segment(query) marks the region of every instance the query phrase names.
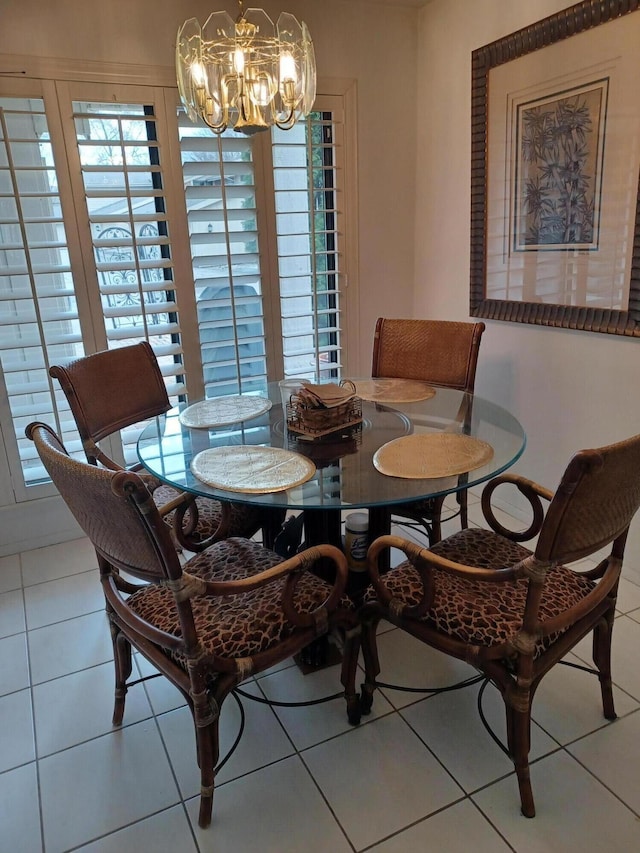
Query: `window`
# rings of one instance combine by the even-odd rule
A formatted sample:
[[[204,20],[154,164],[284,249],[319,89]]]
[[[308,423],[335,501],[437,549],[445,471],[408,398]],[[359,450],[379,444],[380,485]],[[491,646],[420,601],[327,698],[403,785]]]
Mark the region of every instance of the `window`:
[[[79,447],[72,418],[59,410],[48,372],[48,365],[71,355],[81,356],[84,352],[73,276],[52,148],[43,98],[37,97],[0,97],[0,362],[25,485],[39,482],[45,475],[32,443],[24,439],[24,429],[31,420],[40,419],[51,423],[71,447]]]
[[[229,131],[220,137],[189,122],[176,104],[175,88],[4,79],[0,84],[0,363],[8,407],[0,406],[0,414],[17,500],[53,493],[24,430],[33,418],[53,424],[73,453],[82,452],[64,396],[48,375],[48,366],[106,348],[148,339],[158,357],[172,401],[263,390],[267,382],[288,375],[339,377],[342,364],[342,308],[344,277],[344,122],[342,98],[334,97],[292,130],[246,136]],[[117,459],[133,462],[139,429],[131,429],[107,451]],[[26,91],[3,95],[19,86]]]
[[[337,161],[340,151],[338,136],[341,129],[332,112],[312,112],[307,120],[288,131],[273,129],[273,165],[283,347],[284,375],[316,375],[321,378],[338,377],[341,368],[340,309],[340,277],[337,221],[339,216],[336,183]]]
[[[91,261],[97,277],[97,289],[89,294],[98,321],[102,323],[107,347],[114,348],[147,339],[158,358],[170,398],[175,404],[186,392],[179,313],[176,296],[164,176],[165,163],[161,161],[155,105],[151,103],[119,103],[73,100],[72,104],[75,138],[82,176],[82,198],[77,201],[86,208],[93,254]],[[115,452],[129,464],[136,461],[135,446],[141,428],[137,426],[123,431],[121,453]]]
[[[205,396],[210,397],[264,389],[267,379],[267,366],[261,264],[257,219],[256,182],[252,138],[230,131],[218,137],[205,127],[193,125],[181,108],[179,112],[180,149],[197,309],[198,327]]]
[[[286,132],[278,129],[254,139],[229,131],[217,137],[204,127],[192,124],[181,111],[179,125],[180,147],[195,286],[202,363],[206,396],[262,390],[269,375],[338,377],[340,372],[339,283],[340,279],[337,220],[338,213],[336,178],[340,148],[342,116],[336,111],[315,112]],[[271,222],[275,222],[278,286],[272,289],[270,300],[263,298],[262,242],[270,238],[259,234],[255,152],[263,140],[270,144],[269,157],[273,186]],[[278,365],[270,365],[266,346],[265,317],[270,311],[283,348],[274,358]]]

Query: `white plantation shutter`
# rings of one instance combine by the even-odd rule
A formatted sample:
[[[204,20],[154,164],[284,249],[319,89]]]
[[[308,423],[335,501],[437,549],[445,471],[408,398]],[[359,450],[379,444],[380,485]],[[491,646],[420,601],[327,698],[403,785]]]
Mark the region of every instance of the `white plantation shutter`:
[[[55,390],[48,374],[50,364],[83,355],[84,349],[56,172],[43,98],[0,97],[0,361],[25,485],[32,486],[48,479],[32,443],[23,436],[26,425],[36,419],[47,422],[59,432],[71,451],[79,449],[79,442],[70,413],[58,409]]]
[[[324,378],[339,377],[341,368],[340,292],[342,276],[338,226],[341,218],[339,184],[344,165],[342,110],[339,99],[330,99],[328,111],[315,112],[288,132],[274,129],[269,137],[252,138],[229,131],[218,138],[205,127],[194,126],[179,110],[180,146],[195,285],[205,393],[210,396],[263,389],[268,376],[318,375]],[[270,146],[269,158],[273,179],[273,215],[276,233],[258,234],[256,186],[261,177],[254,156],[257,144],[263,145],[266,138]],[[278,281],[276,298],[265,298],[262,256],[268,242],[274,243]],[[265,314],[270,311],[270,327],[281,331],[281,346],[269,349],[265,340]]]
[[[180,355],[179,326],[173,279],[173,272],[162,170],[155,126],[156,120],[152,106],[141,104],[107,104],[73,101],[74,119],[87,209],[106,335],[109,347],[148,339],[159,357]],[[173,367],[164,359],[164,374],[182,377],[180,366]]]
[[[48,372],[49,367],[103,349],[148,339],[156,352],[171,401],[264,390],[268,380],[301,373],[339,376],[341,365],[341,296],[344,256],[342,102],[337,96],[292,131],[248,137],[230,131],[219,137],[176,114],[174,87],[0,78],[0,424],[16,502],[55,493],[31,443],[24,436],[24,426],[36,419],[52,424],[74,456],[83,453],[65,397]],[[134,462],[140,424],[108,442],[105,451],[120,461]]]
[[[337,109],[312,113],[288,132],[273,128],[273,164],[277,245],[283,344],[284,375],[317,375],[321,378],[339,377],[341,366],[340,294],[342,274],[339,226],[341,213],[338,202],[340,179],[344,157],[341,112]]]
[[[205,396],[210,397],[265,389],[267,368],[260,254],[256,204],[256,181],[251,138],[228,131],[219,137],[203,126],[195,126],[180,109],[179,114],[180,147],[194,280]]]
[[[186,391],[181,337],[165,190],[163,154],[158,141],[157,116],[152,102],[123,103],[86,100],[72,100],[75,140],[82,178],[82,204],[86,205],[98,288],[99,304],[94,306],[103,323],[107,348],[115,348],[147,339],[158,358],[170,399],[175,404]],[[144,423],[121,431],[122,455],[128,464],[136,460],[135,445]]]

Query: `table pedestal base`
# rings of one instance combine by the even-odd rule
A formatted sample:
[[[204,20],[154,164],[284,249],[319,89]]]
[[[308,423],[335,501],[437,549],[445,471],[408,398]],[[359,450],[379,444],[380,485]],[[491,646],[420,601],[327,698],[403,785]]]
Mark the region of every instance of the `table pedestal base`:
[[[287,558],[313,545],[327,543],[342,549],[342,526],[341,511],[337,509],[311,509],[287,520],[275,540],[274,549],[280,556]],[[294,658],[304,675],[338,663],[341,659],[340,650],[325,636],[314,641]],[[390,532],[391,512],[387,506],[369,508],[369,542]],[[346,592],[358,607],[361,603],[363,594],[369,583],[368,571],[349,571]],[[335,568],[331,560],[320,560],[314,566],[313,572],[329,583],[333,583],[335,579]],[[388,561],[388,551],[384,551],[384,557],[387,561],[387,565],[381,567],[383,571],[389,568]]]

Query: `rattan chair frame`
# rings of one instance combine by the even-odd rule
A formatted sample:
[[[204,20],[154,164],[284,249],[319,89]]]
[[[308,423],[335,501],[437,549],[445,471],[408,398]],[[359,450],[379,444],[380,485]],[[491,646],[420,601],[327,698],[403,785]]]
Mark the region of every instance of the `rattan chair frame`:
[[[376,644],[376,627],[383,618],[444,654],[469,662],[498,688],[505,702],[508,752],[516,769],[523,815],[532,818],[535,814],[528,762],[533,697],[544,675],[582,639],[593,631],[593,658],[599,680],[605,719],[615,719],[611,672],[611,644],[617,593],[629,525],[640,504],[640,435],[606,447],[578,452],[571,460],[555,493],[521,476],[505,474],[487,483],[482,498],[483,515],[496,540],[524,543],[538,536],[534,551],[516,564],[489,569],[451,560],[397,536],[380,537],[368,550],[368,565],[375,597],[361,609],[363,651],[366,673],[362,691],[362,713],[369,713],[380,668]],[[472,582],[513,584],[521,578],[526,584],[526,599],[517,632],[506,641],[490,645],[465,642],[438,627],[431,616],[438,602],[438,578],[444,572]],[[391,595],[388,586],[393,570],[385,576],[378,568],[382,552],[392,547],[401,549],[419,574],[422,592],[419,603],[407,604]],[[551,618],[541,619],[541,603],[548,593],[547,587],[558,566],[596,583],[589,593]],[[530,503],[534,517],[527,531],[511,532],[498,522],[491,505],[495,489],[504,484],[514,484]],[[464,543],[459,553],[474,555],[474,538],[479,541],[480,531],[468,528],[435,546],[444,554],[447,543]],[[477,598],[477,614],[490,622],[497,619],[491,598]],[[607,546],[611,550],[591,571],[574,563],[596,555]],[[456,623],[456,611],[445,616]],[[541,501],[549,502],[546,514]]]
[[[318,545],[285,561],[270,553],[279,562],[268,569],[233,580],[209,580],[189,573],[190,560],[183,569],[168,531],[143,481],[133,471],[113,471],[70,458],[56,433],[48,426],[38,422],[28,425],[26,434],[34,443],[49,474],[72,513],[96,549],[114,650],[115,678],[113,725],[122,725],[129,679],[132,671],[132,647],[138,650],[181,692],[193,716],[201,781],[199,825],[206,828],[211,822],[215,769],[219,754],[218,725],[222,704],[230,692],[246,679],[298,653],[313,640],[334,630],[342,633],[347,648],[359,631],[353,606],[346,607],[344,594],[348,573],[346,559],[340,550],[330,545]],[[194,618],[192,602],[199,598],[214,604],[216,599],[243,595],[284,578],[280,601],[288,629],[281,639],[252,654],[218,655],[204,644]],[[168,587],[180,621],[177,635],[163,630],[160,616],[157,625],[144,619],[129,605],[128,596],[151,585]],[[325,599],[313,609],[300,609],[295,594],[302,576],[311,571],[318,561],[334,566],[335,579],[331,585],[316,580]],[[264,554],[265,549],[246,540],[234,539],[215,545],[193,559],[201,567],[208,556],[212,565],[207,577],[216,577],[215,563],[218,550],[243,542]],[[344,686],[354,685],[356,658],[345,653],[341,679]],[[354,691],[346,698],[350,714],[355,714],[359,701]],[[260,622],[252,621],[251,634],[262,631]],[[127,580],[121,572],[141,583]]]
[[[422,380],[434,385],[454,388],[471,394],[474,390],[480,344],[486,324],[438,320],[378,318],[375,329],[372,364],[372,378],[384,377]],[[442,537],[442,518],[445,495],[425,501],[416,501],[393,506],[393,515],[410,520],[424,528],[431,544],[435,544]],[[466,488],[456,492],[462,529],[468,527],[468,498]],[[470,407],[466,399],[459,413],[459,418],[463,424],[470,415]],[[460,484],[466,483],[466,474],[459,479]]]

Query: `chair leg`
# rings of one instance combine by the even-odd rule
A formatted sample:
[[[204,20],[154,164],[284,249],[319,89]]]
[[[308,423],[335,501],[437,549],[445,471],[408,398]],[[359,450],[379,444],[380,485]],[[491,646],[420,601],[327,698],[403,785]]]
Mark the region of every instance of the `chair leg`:
[[[131,644],[114,621],[110,621],[110,626],[114,656],[115,678],[115,697],[112,724],[120,727],[123,719],[127,689],[127,681],[132,671],[132,661]]]
[[[516,770],[521,802],[521,809],[523,816],[531,818],[535,816],[535,808],[530,778],[530,771],[528,758],[530,747],[531,697],[528,688],[515,688],[504,696],[506,712],[508,749]]]
[[[468,494],[466,490],[458,493],[458,500],[460,511],[460,517],[461,529],[468,529]]]
[[[347,714],[350,724],[355,725],[360,724],[361,714],[360,700],[356,690],[355,684],[357,669],[358,657],[361,645],[361,629],[359,625],[346,631],[344,644],[341,677],[341,682],[344,688],[344,693],[347,706]]]
[[[196,735],[198,743],[198,762],[200,767],[201,781],[200,799],[198,825],[204,829],[211,825],[214,790],[214,770],[218,755],[218,726],[216,720],[215,727],[215,732],[209,732],[196,727]]]
[[[595,627],[593,633],[593,658],[598,674],[601,690],[603,706],[603,712],[606,719],[612,720],[617,717],[614,704],[611,675],[611,645],[614,620],[613,610],[605,616]]]
[[[214,792],[214,781],[215,769],[219,755],[219,705],[212,698],[210,705],[205,692],[194,701],[193,710],[196,737],[197,761],[200,771],[201,783],[198,825],[203,829],[208,827],[211,823]]]
[[[376,678],[380,672],[380,668],[377,648],[376,635],[379,617],[364,621],[362,625],[362,647],[365,669],[365,680],[361,687],[360,707],[362,715],[370,714],[373,702],[373,696],[376,686]]]
[[[431,546],[441,541],[442,537],[442,531],[440,517],[435,515],[429,522],[425,522],[424,525],[427,529],[428,534],[429,544]]]
[[[423,518],[422,523],[426,530],[430,546],[440,542],[442,538],[442,525],[441,520],[444,507],[444,496],[434,500],[433,507],[433,512],[431,518]]]

